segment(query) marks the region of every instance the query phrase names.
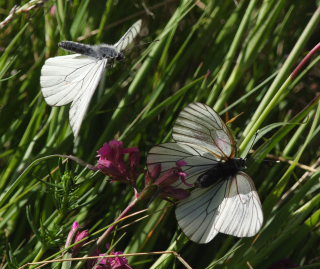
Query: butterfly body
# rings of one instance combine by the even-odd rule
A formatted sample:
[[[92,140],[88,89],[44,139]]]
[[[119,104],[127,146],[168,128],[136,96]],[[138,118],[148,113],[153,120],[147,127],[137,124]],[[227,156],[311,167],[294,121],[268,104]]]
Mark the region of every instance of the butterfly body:
[[[206,188],[220,181],[221,180],[226,180],[230,178],[230,177],[234,177],[239,171],[243,171],[246,167],[246,159],[240,158],[232,158],[234,159],[229,159],[225,161],[220,161],[214,166],[210,169],[205,172],[205,173],[198,177],[196,184],[195,182],[196,187]]]
[[[200,103],[191,103],[181,111],[173,127],[173,142],[161,144],[151,148],[147,158],[148,168],[150,172],[155,166],[161,164],[161,173],[166,173],[170,168],[175,167],[178,161],[184,161],[183,171],[187,174],[186,180],[188,184],[194,184],[195,188],[190,190],[190,196],[185,199],[178,201],[175,213],[178,223],[183,232],[193,241],[199,243],[209,243],[219,232],[239,237],[250,237],[258,233],[263,223],[263,215],[261,203],[253,182],[249,175],[243,172],[246,167],[246,159],[236,157],[237,152],[236,143],[230,130],[217,113],[207,105]],[[187,189],[186,185],[181,182],[175,182],[172,187]]]
[[[125,58],[124,54],[120,51],[116,50],[118,49],[112,45],[103,44],[99,45],[89,45],[71,41],[63,41],[58,44],[58,46],[66,50],[95,58],[100,60],[105,59],[107,59],[109,64],[113,63],[115,59],[116,60],[119,61],[124,59]]]
[[[59,43],[59,47],[77,54],[66,55],[54,57],[47,59],[41,70],[40,84],[42,93],[47,103],[52,106],[62,106],[71,103],[71,107],[69,113],[69,119],[74,136],[77,137],[83,120],[91,99],[106,69],[116,62],[125,58],[123,52],[136,36],[140,32],[142,21],[140,20],[133,24],[117,43],[110,45],[105,44],[97,45],[89,45],[71,41],[63,41]]]

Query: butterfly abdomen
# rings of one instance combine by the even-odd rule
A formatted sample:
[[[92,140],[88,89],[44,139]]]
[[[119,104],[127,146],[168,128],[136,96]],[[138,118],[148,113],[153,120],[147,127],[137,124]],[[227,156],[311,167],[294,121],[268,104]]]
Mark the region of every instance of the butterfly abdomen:
[[[235,159],[230,159],[226,161],[223,161],[219,162],[213,167],[197,178],[197,185],[200,187],[205,188],[210,186],[216,183],[221,180],[225,180],[229,178],[230,177],[234,176],[240,171],[246,168],[245,164],[246,160],[241,158],[233,158]]]
[[[63,41],[59,43],[58,46],[66,50],[77,53],[89,56],[97,58],[96,57],[96,53],[92,46],[71,41]]]

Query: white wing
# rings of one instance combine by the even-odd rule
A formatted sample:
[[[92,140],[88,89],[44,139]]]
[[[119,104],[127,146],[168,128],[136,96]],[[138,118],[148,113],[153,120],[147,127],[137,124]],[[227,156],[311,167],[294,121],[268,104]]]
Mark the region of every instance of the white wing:
[[[263,220],[263,214],[260,200],[254,186],[254,184],[249,176],[245,172],[240,172],[231,180],[229,180],[228,192],[226,197],[221,204],[222,212],[216,224],[216,228],[221,232],[239,237],[247,237],[254,236],[261,228]]]
[[[161,163],[161,173],[165,173],[167,171],[171,168],[176,167],[176,162],[180,160],[180,161],[184,161],[188,164],[182,167],[183,171],[185,171],[188,175],[187,179],[186,179],[189,184],[193,184],[199,176],[212,167],[217,164],[217,160],[214,155],[195,146],[194,148],[191,144],[174,143],[164,143],[156,146],[152,148],[148,154],[147,159],[148,170],[151,171],[154,166]],[[180,182],[176,182],[173,186],[181,188],[186,188],[187,186]]]
[[[251,178],[243,172],[239,172],[237,175],[227,180],[222,181],[208,188],[194,189],[189,197],[179,202],[175,212],[179,225],[185,234],[193,241],[199,243],[207,243],[213,239],[219,232],[232,235],[239,237],[247,237],[255,235],[261,228],[263,220],[263,215],[260,201]]]
[[[52,106],[61,106],[72,102],[71,108],[69,114],[71,125],[75,136],[77,136],[86,111],[92,96],[100,80],[106,65],[106,59],[101,60],[78,54],[73,54],[71,55],[54,57],[47,60],[42,68],[40,82],[43,95],[47,103]]]
[[[91,99],[93,95],[103,73],[107,62],[106,60],[100,60],[90,71],[87,76],[83,82],[83,85],[71,105],[69,113],[69,118],[72,129],[75,137],[77,137],[83,120]]]
[[[201,103],[191,103],[181,111],[177,119],[173,128],[173,138],[176,142],[192,144],[201,147],[221,159],[225,159],[234,157],[236,153],[236,146],[233,137],[228,128],[216,112],[208,106]]]
[[[141,28],[142,22],[143,21],[139,20],[133,24],[128,30],[114,46],[119,50],[117,51],[123,51],[133,40],[138,34],[139,33]]]

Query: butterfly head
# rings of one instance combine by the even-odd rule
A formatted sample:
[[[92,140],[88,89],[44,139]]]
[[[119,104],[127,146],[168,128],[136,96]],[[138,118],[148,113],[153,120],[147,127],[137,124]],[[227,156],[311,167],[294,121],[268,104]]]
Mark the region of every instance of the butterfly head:
[[[247,158],[238,158],[234,159],[235,162],[234,163],[237,169],[239,170],[243,170],[247,168],[246,164],[247,162]]]
[[[115,59],[118,61],[121,61],[125,59],[124,53],[120,52],[119,52]]]

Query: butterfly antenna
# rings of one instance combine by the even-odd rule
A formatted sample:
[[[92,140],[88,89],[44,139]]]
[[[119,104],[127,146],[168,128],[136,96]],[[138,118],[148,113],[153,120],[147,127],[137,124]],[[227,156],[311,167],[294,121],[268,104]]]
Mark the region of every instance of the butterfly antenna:
[[[281,162],[280,157],[275,156],[270,154],[267,155],[268,158],[263,160],[264,162],[279,163]]]
[[[276,163],[280,163],[280,160],[266,159],[264,159],[263,162],[267,162]]]
[[[253,141],[249,150],[249,152],[251,152],[254,144],[255,144],[256,139],[258,134],[259,134],[260,130],[257,130],[257,132],[255,134]],[[263,162],[279,163],[280,163],[280,160],[274,159],[270,159],[271,158],[267,159],[264,159]]]
[[[253,140],[249,150],[248,152],[252,151],[253,146],[255,143],[257,136],[260,131],[261,130],[257,130],[257,132],[256,132]]]
[[[135,48],[138,47],[142,47],[152,43],[160,41],[159,39],[155,40],[149,42],[145,42],[141,44],[137,44]],[[128,50],[129,52],[129,49],[127,48],[122,51],[126,53]],[[130,49],[130,51],[131,50],[133,49]]]
[[[139,47],[141,47],[155,42],[159,42],[161,40],[157,39],[149,42],[144,42],[140,44],[136,45]]]

